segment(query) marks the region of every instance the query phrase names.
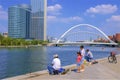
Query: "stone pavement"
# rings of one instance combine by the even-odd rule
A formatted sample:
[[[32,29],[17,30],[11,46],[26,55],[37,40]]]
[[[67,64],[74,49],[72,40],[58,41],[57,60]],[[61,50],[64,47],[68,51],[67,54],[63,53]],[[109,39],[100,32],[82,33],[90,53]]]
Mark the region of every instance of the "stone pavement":
[[[118,63],[117,64],[113,63],[109,63],[106,57],[106,59],[99,60],[98,64],[88,65],[86,65],[85,71],[80,73],[72,72],[74,71],[69,71],[67,74],[63,75],[53,75],[45,74],[41,75],[37,74],[37,75],[32,74],[34,75],[29,75],[29,77],[16,79],[18,78],[11,79],[13,78],[9,79],[4,79],[7,80],[120,80],[120,54],[118,57],[117,55],[117,59]]]

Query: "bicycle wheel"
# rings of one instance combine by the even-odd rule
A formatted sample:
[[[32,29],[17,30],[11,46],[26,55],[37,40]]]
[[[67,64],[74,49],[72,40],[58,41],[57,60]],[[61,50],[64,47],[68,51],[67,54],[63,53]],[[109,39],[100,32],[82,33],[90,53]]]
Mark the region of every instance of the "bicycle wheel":
[[[117,64],[117,58],[115,56],[113,60],[115,64],[116,62]]]
[[[108,60],[111,64],[113,61],[113,57],[109,56],[108,55]]]

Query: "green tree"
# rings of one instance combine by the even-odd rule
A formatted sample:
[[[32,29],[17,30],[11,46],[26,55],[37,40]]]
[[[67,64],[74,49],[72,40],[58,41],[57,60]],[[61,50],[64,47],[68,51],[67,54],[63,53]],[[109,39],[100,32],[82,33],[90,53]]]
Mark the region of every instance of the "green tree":
[[[0,33],[0,40],[2,40],[4,38]]]
[[[8,37],[3,39],[7,40],[6,41],[6,45],[8,45],[6,46],[11,45],[12,38]]]
[[[0,45],[7,46],[20,46],[33,45],[39,45],[40,44],[45,45],[49,42],[48,41],[38,40],[30,40],[20,39],[16,39],[8,37],[7,38],[3,37],[0,33]]]
[[[10,45],[11,41],[11,39],[9,38],[3,38],[1,41],[1,45],[7,46]]]
[[[119,40],[118,45],[120,45],[120,41]]]
[[[38,44],[38,40],[32,40],[31,43],[33,45],[37,45]]]
[[[2,42],[3,37],[0,33],[0,44],[1,46]]]
[[[48,43],[48,41],[42,41],[42,45],[47,45]]]

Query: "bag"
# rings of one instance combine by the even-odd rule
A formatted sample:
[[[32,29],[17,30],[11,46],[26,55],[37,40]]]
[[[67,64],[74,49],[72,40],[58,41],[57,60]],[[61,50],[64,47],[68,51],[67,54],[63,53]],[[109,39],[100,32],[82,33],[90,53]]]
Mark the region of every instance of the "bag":
[[[65,69],[61,68],[59,69],[59,73],[61,73],[65,71]]]
[[[97,64],[98,62],[99,61],[96,61],[92,62],[92,64]]]

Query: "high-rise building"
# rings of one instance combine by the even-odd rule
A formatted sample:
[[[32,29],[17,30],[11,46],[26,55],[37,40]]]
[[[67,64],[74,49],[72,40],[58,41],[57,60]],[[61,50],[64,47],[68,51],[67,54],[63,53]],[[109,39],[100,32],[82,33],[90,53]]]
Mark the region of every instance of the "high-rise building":
[[[119,42],[120,42],[120,33],[116,33],[116,41]]]
[[[25,39],[30,37],[29,33],[30,35],[30,28],[29,30],[30,26],[30,22],[31,18],[30,20],[31,14],[31,9],[29,5],[23,4],[21,5],[13,6],[9,7],[8,12],[8,36],[14,38],[25,38]]]
[[[31,0],[32,15],[31,20],[32,26],[31,24],[30,31],[30,37],[34,39],[42,40],[46,40],[46,14],[47,0]]]

